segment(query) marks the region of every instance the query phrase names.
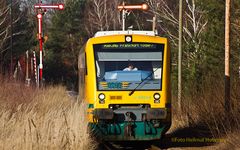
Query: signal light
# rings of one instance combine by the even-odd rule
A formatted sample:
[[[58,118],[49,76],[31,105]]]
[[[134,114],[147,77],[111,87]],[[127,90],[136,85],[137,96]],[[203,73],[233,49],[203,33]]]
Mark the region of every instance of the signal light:
[[[38,14],[37,17],[39,19],[43,18],[42,17],[42,14]]]
[[[148,5],[146,4],[142,4],[142,8],[143,10],[147,10],[148,9]]]
[[[64,5],[63,4],[59,4],[58,7],[60,10],[64,9]]]

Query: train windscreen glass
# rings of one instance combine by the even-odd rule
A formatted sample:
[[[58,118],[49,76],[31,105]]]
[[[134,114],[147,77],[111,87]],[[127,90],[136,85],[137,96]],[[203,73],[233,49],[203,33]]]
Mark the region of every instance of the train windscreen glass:
[[[137,87],[136,91],[141,90],[161,90],[162,86],[162,80],[163,60],[164,44],[144,43],[110,43],[106,44],[98,44],[94,45],[94,52],[97,83],[97,87],[99,91],[118,90],[125,90],[129,91],[134,89]]]

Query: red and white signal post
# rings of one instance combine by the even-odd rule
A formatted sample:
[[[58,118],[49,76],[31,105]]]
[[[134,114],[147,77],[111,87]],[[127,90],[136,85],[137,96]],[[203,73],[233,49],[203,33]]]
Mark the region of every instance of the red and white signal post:
[[[40,1],[40,3],[35,5],[34,8],[37,9],[38,27],[38,32],[39,46],[40,54],[39,58],[40,56],[39,69],[39,80],[38,84],[42,82],[43,70],[43,53],[42,55],[43,48],[43,44],[42,27],[42,20],[44,13],[46,10],[47,9],[56,9],[63,10],[64,8],[64,4],[54,4],[56,5],[42,4]]]
[[[124,32],[125,30],[125,24],[126,14],[128,10],[137,10],[135,9],[142,10],[147,10],[148,9],[148,5],[147,4],[137,5],[125,5],[125,2],[123,2],[123,4],[118,6],[118,8],[121,12],[122,10],[122,27]]]

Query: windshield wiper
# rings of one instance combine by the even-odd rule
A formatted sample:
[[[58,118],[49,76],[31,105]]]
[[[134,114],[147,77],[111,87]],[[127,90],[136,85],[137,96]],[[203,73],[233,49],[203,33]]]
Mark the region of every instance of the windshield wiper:
[[[158,68],[156,69],[149,75],[140,82],[129,94],[130,97],[142,83],[146,80],[155,72],[159,69],[161,68]]]

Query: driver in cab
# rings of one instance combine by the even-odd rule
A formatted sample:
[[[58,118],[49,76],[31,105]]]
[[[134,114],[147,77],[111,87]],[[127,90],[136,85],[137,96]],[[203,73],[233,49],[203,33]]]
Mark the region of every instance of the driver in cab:
[[[132,65],[134,64],[129,64],[127,68],[126,66],[125,70],[124,68],[123,71],[137,71],[138,69],[137,68]]]

